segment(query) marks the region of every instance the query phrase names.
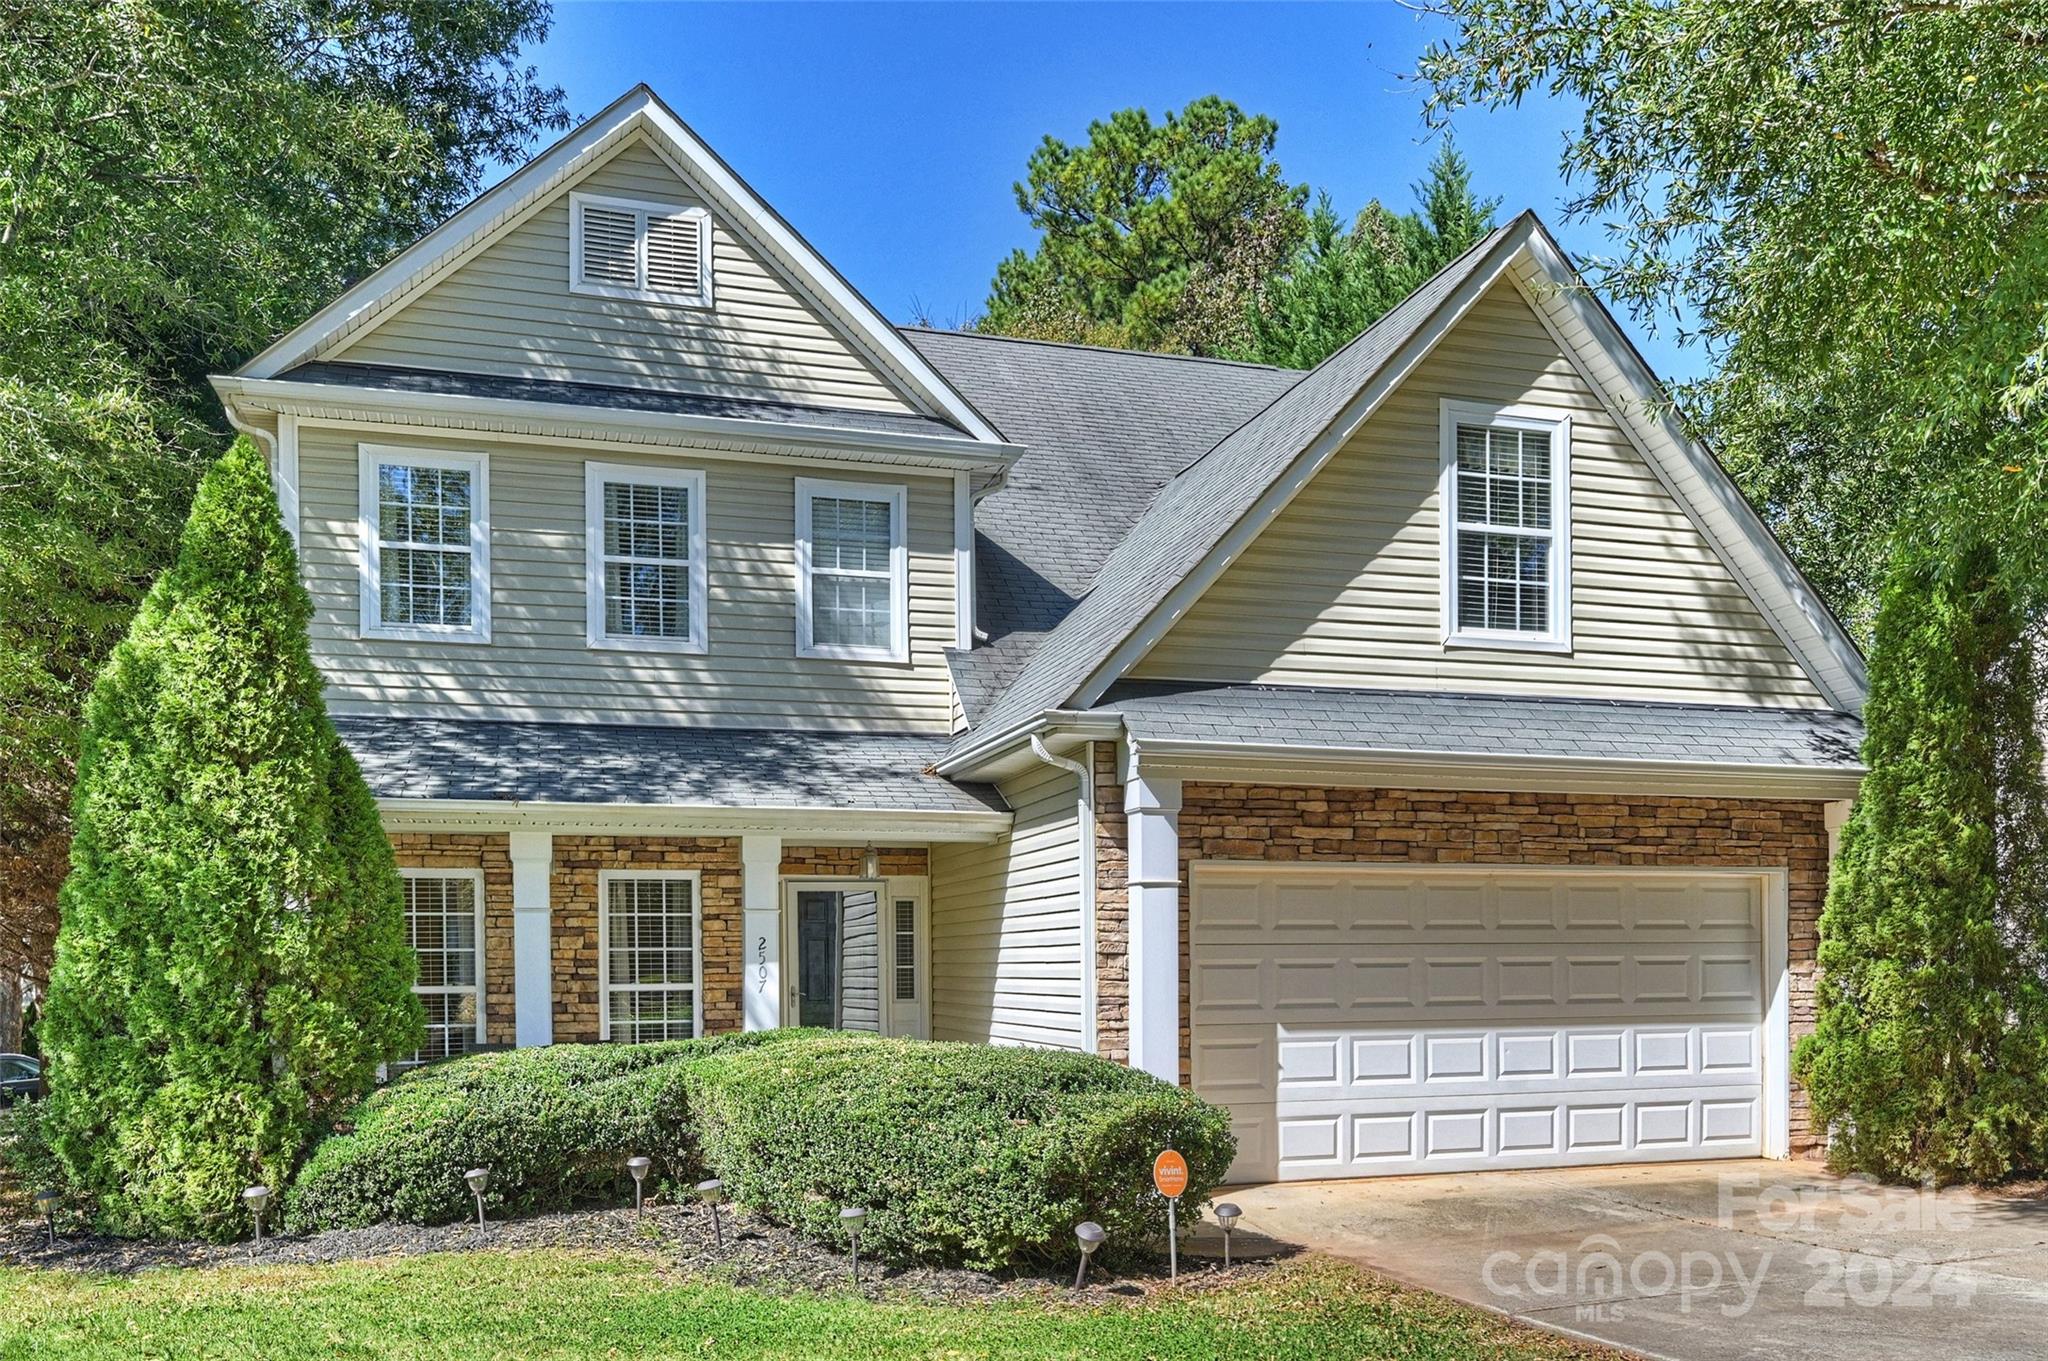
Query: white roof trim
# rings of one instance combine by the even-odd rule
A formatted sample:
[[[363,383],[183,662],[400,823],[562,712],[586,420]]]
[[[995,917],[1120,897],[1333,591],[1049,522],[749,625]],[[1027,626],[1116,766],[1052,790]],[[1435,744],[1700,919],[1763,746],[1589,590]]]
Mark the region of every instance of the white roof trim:
[[[225,405],[315,417],[340,410],[401,419],[426,415],[445,419],[454,428],[504,433],[508,428],[548,437],[567,427],[599,436],[632,431],[688,443],[691,439],[729,441],[766,447],[816,447],[843,461],[858,461],[862,451],[891,455],[889,464],[921,464],[946,469],[1005,469],[1023,453],[1022,446],[985,442],[958,435],[931,435],[589,405],[234,376],[217,376],[210,380]]]
[[[323,343],[355,330],[476,252],[520,214],[548,197],[637,129],[654,134],[719,201],[730,223],[739,224],[829,310],[873,360],[905,386],[932,414],[951,421],[976,440],[1000,443],[1002,436],[868,302],[643,84],[634,88],[415,242],[239,369],[238,376],[269,379],[309,358]]]
[[[753,833],[782,833],[816,840],[822,843],[995,841],[1010,830],[1014,815],[1003,812],[868,811],[805,807],[758,807],[413,798],[378,798],[377,805],[386,830],[523,830],[596,834],[631,832],[726,836]]]

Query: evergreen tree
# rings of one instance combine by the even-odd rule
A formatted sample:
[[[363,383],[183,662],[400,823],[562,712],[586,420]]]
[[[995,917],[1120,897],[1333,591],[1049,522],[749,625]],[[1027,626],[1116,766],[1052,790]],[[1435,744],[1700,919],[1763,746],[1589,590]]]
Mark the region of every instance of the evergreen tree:
[[[61,892],[62,923],[42,1040],[50,1062],[49,1130],[57,1154],[112,1227],[225,1236],[247,1225],[238,1192],[253,1182],[282,1185],[319,1122],[369,1090],[379,1064],[417,1047],[423,1031],[397,876],[371,794],[328,719],[306,637],[311,611],[262,455],[242,439],[202,479],[173,565],[152,589],[94,688],[86,710],[74,804],[73,869]]]
[[[1472,194],[1469,167],[1447,140],[1431,163],[1426,180],[1414,187],[1418,210],[1399,216],[1374,200],[1345,231],[1324,194],[1316,204],[1302,245],[1256,296],[1249,309],[1243,340],[1229,350],[1233,357],[1297,368],[1311,368],[1361,333],[1417,287],[1489,232],[1498,199],[1479,200]]]
[[[1878,609],[1864,756],[1870,771],[1844,837],[1821,924],[1818,1027],[1798,1048],[1797,1067],[1838,1163],[1892,1178],[1981,1181],[2042,1164],[2048,1152],[2048,1006],[2042,964],[2045,870],[2038,661],[2023,607],[1990,541],[1961,530],[1962,541],[1903,547]]]

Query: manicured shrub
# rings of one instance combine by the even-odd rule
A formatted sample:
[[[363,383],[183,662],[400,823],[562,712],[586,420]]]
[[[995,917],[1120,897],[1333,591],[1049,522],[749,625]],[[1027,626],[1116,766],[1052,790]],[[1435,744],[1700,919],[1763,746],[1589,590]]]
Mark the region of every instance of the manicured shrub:
[[[320,1143],[288,1192],[284,1223],[295,1230],[362,1226],[390,1220],[420,1223],[449,1222],[474,1213],[463,1173],[479,1165],[492,1171],[485,1204],[516,1213],[535,1213],[618,1199],[628,1183],[622,1162],[635,1154],[653,1159],[652,1180],[670,1185],[697,1180],[681,1059],[776,1041],[793,1032],[773,1031],[644,1045],[565,1045],[468,1056],[414,1070],[363,1101],[349,1117],[348,1127]]]
[[[2048,1161],[2048,990],[2043,967],[2048,886],[2038,689],[2041,680],[2032,627],[1993,545],[1960,530],[1963,537],[1907,546],[1885,589],[1876,626],[1864,759],[1870,771],[1844,836],[1820,927],[1819,1024],[1797,1051],[1797,1067],[1837,1165],[1896,1179],[1989,1180]]]
[[[287,1180],[317,1126],[371,1089],[378,1064],[417,1047],[423,1031],[396,870],[371,794],[330,724],[306,638],[311,609],[262,455],[246,440],[236,443],[201,482],[172,567],[153,587],[87,703],[74,803],[73,869],[60,895],[62,923],[41,1040],[50,1065],[47,1134],[73,1185],[97,1197],[104,1224],[116,1229],[223,1237],[246,1231],[241,1188]]]
[[[493,1171],[487,1202],[526,1212],[625,1198],[624,1158],[645,1153],[671,1185],[718,1174],[733,1199],[826,1242],[839,1242],[838,1211],[849,1203],[870,1209],[862,1249],[881,1257],[993,1267],[1067,1258],[1076,1221],[1097,1219],[1124,1250],[1158,1238],[1164,1207],[1150,1188],[1150,1163],[1161,1148],[1177,1147],[1190,1161],[1189,1212],[1219,1183],[1235,1152],[1225,1113],[1141,1073],[1092,1057],[1035,1050],[884,1040],[830,1032],[780,1031],[638,1047],[572,1046],[461,1058],[412,1073],[360,1105],[351,1128],[322,1143],[289,1193],[286,1223],[301,1230],[390,1220],[446,1222],[472,1212],[461,1172],[479,1164]]]

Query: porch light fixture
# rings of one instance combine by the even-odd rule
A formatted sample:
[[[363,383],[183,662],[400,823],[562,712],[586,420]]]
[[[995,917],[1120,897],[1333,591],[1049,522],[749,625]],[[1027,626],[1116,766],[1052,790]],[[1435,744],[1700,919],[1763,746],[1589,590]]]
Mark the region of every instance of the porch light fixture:
[[[1083,1221],[1075,1226],[1075,1234],[1081,1257],[1075,1281],[1075,1290],[1082,1288],[1092,1256],[1105,1240],[1106,1234],[1101,1225],[1093,1221]]]
[[[257,1184],[246,1188],[242,1193],[242,1199],[251,1211],[254,1225],[254,1244],[260,1248],[263,1240],[263,1224],[264,1212],[272,1193],[267,1185]]]
[[[715,1246],[722,1248],[722,1228],[719,1211],[723,1190],[722,1180],[715,1178],[699,1181],[695,1189],[697,1194],[709,1207],[713,1221]]]
[[[861,869],[861,878],[871,880],[879,878],[879,856],[876,846],[871,842],[864,847]]]
[[[61,1198],[61,1191],[54,1188],[47,1188],[34,1193],[33,1200],[45,1215],[47,1224],[49,1248],[55,1249],[57,1243],[55,1220],[56,1207]]]
[[[1231,1264],[1231,1234],[1241,1214],[1240,1206],[1229,1202],[1215,1204],[1213,1211],[1223,1234],[1224,1246],[1224,1266],[1227,1270]]]
[[[851,1256],[852,1279],[857,1287],[859,1282],[858,1267],[858,1241],[868,1211],[862,1207],[847,1206],[840,1211],[839,1221],[849,1240]]]
[[[636,1156],[628,1159],[624,1165],[634,1181],[634,1200],[636,1214],[644,1213],[644,1182],[651,1167],[651,1160],[644,1156]]]
[[[488,1168],[472,1168],[465,1174],[464,1179],[475,1198],[477,1209],[477,1220],[479,1227],[485,1226],[485,1216],[483,1200],[483,1194],[488,1184],[490,1174]]]

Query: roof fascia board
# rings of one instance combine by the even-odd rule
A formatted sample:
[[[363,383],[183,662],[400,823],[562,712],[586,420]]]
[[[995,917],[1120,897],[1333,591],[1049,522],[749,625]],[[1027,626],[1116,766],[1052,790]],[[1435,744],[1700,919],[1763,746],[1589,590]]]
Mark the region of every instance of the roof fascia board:
[[[1515,283],[1552,336],[1669,491],[1709,539],[1717,553],[1832,705],[1860,713],[1869,686],[1863,658],[1819,593],[1802,574],[1736,484],[1709,451],[1687,433],[1665,399],[1663,387],[1607,309],[1580,283],[1556,242],[1539,226],[1529,242],[1528,258],[1551,286],[1552,298],[1531,297],[1519,279]],[[1569,312],[1614,365],[1624,390],[1592,373],[1578,347],[1561,334],[1550,312],[1553,303]],[[1713,499],[1705,506],[1674,477],[1673,463]]]
[[[989,842],[998,839],[1010,830],[1014,815],[998,811],[943,813],[921,810],[849,810],[805,807],[752,807],[383,797],[376,802],[386,829],[464,828],[598,834],[622,830],[719,835],[752,833],[791,833],[820,839]]]
[[[1005,469],[1025,452],[1023,446],[985,443],[962,436],[936,436],[601,407],[457,394],[426,393],[218,374],[210,380],[225,406],[254,404],[307,416],[342,409],[403,417],[425,414],[509,423],[526,422],[587,430],[597,436],[624,431],[726,440],[752,445],[821,447],[843,458],[863,450],[891,454],[893,462],[922,461],[943,469]]]
[[[1081,742],[1119,740],[1124,726],[1122,713],[1112,710],[1079,711],[1055,710],[1038,714],[993,733],[984,740],[941,757],[933,766],[934,772],[948,779],[1002,778],[1011,772],[1005,764],[1019,752],[1028,752],[1030,740],[1037,737],[1053,750],[1062,752]]]
[[[728,214],[812,291],[869,355],[928,406],[928,413],[952,421],[976,441],[999,443],[1003,437],[894,327],[644,84],[634,88],[431,231],[237,371],[250,377],[272,377],[299,362],[322,342],[403,293],[423,285],[422,273],[444,276],[509,227],[512,213],[536,211],[569,176],[609,151],[613,142],[643,127],[667,142],[689,167],[670,166],[720,197]]]
[[[1781,765],[1508,755],[1304,745],[1145,739],[1141,733],[1132,740],[1144,768],[1180,778],[1289,783],[1318,782],[1335,785],[1525,791],[1661,793],[1683,795],[1742,795],[1825,800],[1854,798],[1862,777],[1862,770]]]
[[[1490,288],[1530,237],[1533,217],[1526,215],[1494,245],[1490,258],[1474,269],[1388,361],[1383,363],[1281,477],[1267,487],[1254,504],[1097,666],[1069,702],[1076,707],[1087,708],[1148,653],[1196,600],[1310,482]]]

